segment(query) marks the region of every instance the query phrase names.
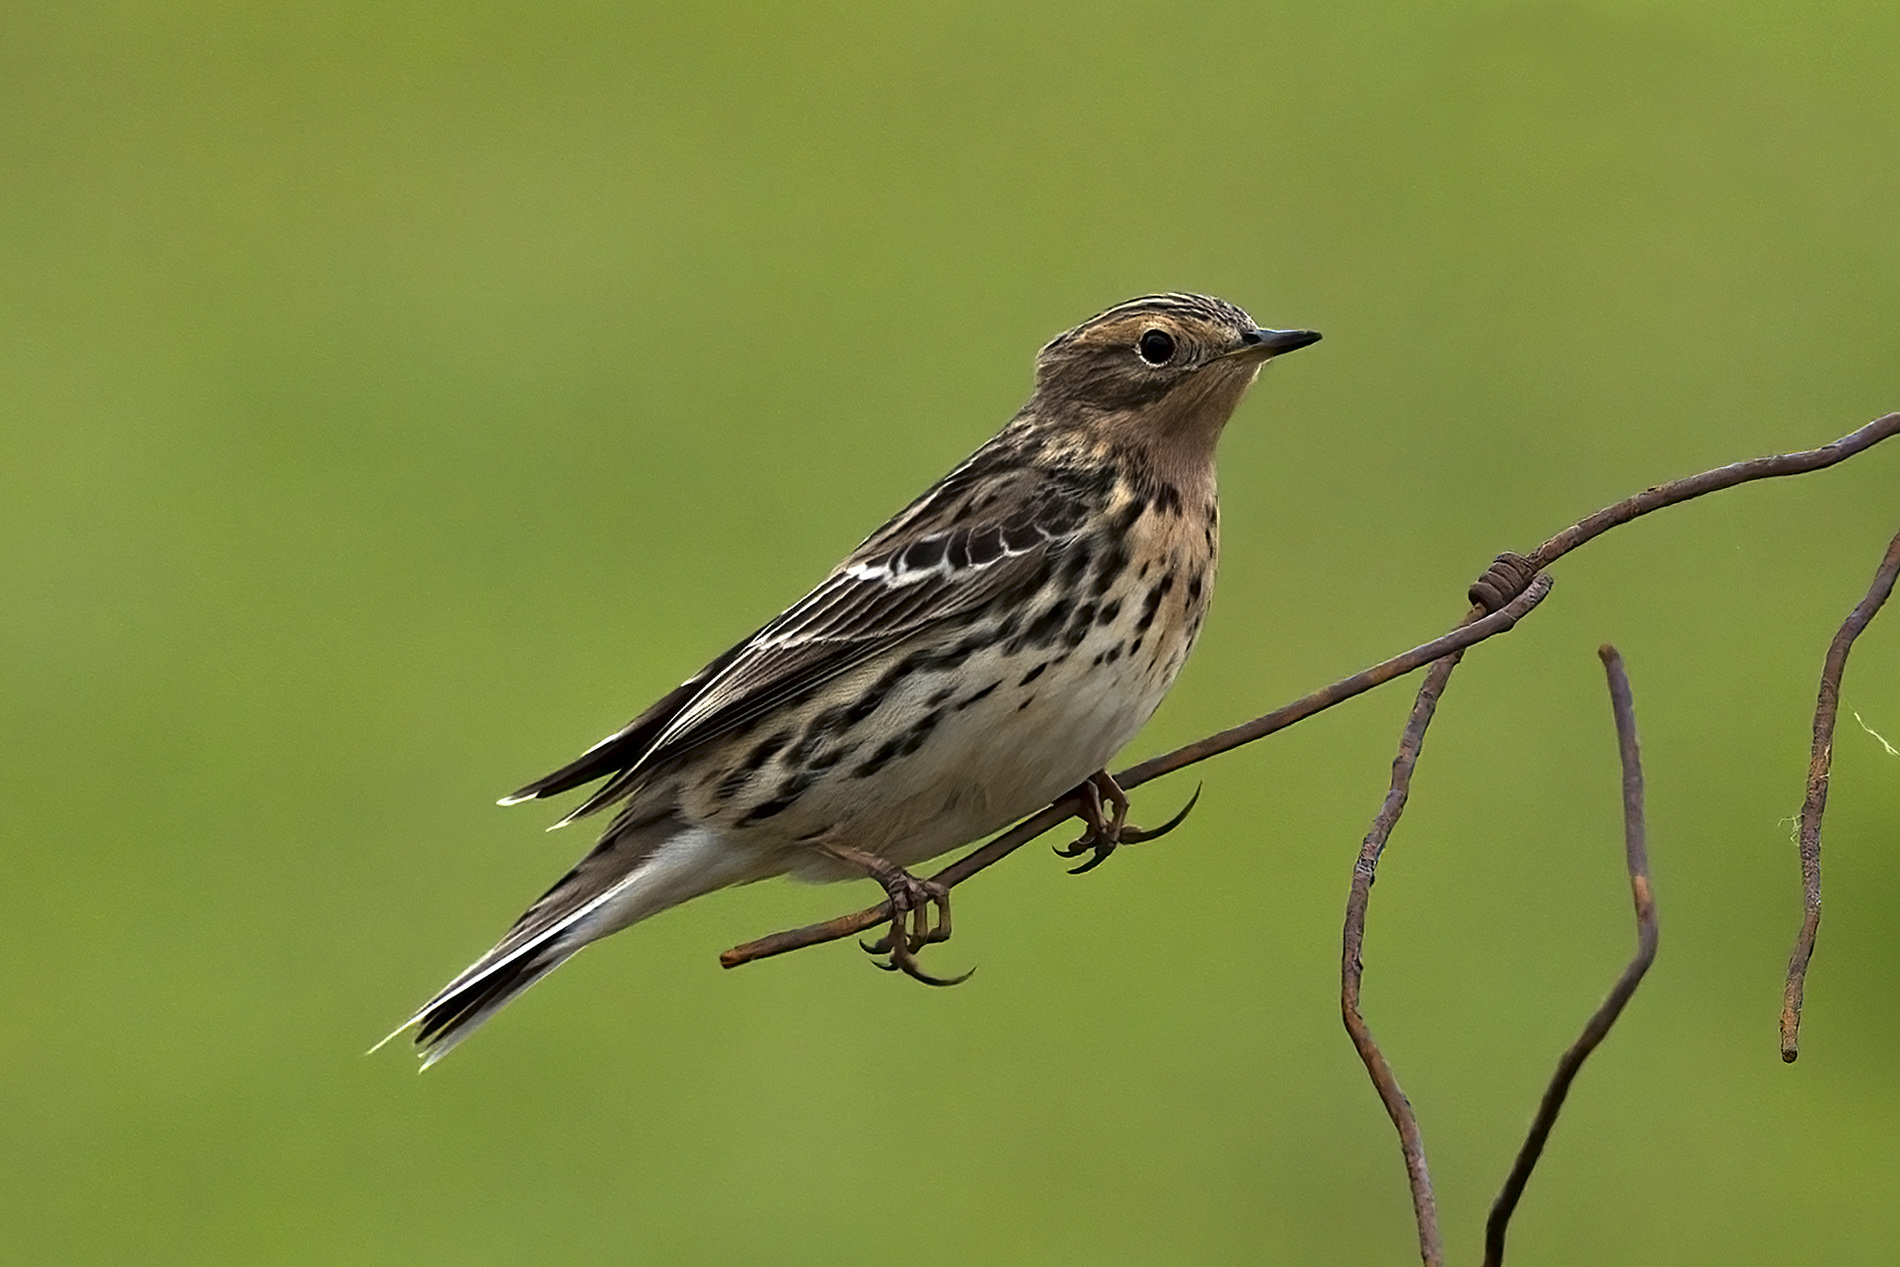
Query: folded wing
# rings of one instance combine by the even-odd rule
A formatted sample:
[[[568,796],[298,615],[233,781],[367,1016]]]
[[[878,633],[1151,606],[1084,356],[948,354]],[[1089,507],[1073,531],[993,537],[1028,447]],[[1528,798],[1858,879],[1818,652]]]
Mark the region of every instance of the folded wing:
[[[970,489],[985,449],[871,537],[799,602],[572,763],[504,798],[504,805],[548,797],[605,776],[613,776],[563,821],[588,815],[634,791],[654,769],[794,699],[924,630],[970,620],[997,599],[1039,588],[1055,558],[1074,541],[1083,522],[1088,489],[1062,472],[1027,467],[986,470],[980,499]]]

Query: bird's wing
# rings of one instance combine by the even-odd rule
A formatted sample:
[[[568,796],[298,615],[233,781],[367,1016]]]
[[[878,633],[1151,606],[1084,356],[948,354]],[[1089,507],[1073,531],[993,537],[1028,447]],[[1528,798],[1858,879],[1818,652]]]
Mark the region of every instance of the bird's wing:
[[[568,817],[587,815],[630,792],[655,767],[806,693],[912,635],[968,617],[1009,591],[1032,587],[1082,528],[1090,488],[1061,472],[1026,467],[981,469],[982,451],[873,535],[801,601],[577,760],[517,792],[503,803],[551,796],[608,774],[615,775]]]

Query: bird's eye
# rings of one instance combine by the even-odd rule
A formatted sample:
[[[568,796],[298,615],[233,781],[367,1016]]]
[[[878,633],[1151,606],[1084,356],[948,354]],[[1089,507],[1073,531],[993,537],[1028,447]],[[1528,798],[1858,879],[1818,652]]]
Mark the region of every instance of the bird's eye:
[[[1165,331],[1158,329],[1150,329],[1141,335],[1137,345],[1137,350],[1142,359],[1152,365],[1158,366],[1166,364],[1175,354],[1176,347],[1174,339]]]

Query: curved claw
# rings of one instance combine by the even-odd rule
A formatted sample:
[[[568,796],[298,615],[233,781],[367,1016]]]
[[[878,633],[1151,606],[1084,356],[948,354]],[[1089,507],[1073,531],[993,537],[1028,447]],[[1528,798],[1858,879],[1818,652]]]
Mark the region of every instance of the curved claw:
[[[925,972],[917,961],[916,952],[926,945],[948,940],[950,933],[950,915],[947,890],[937,885],[904,877],[908,885],[893,878],[889,889],[892,909],[886,934],[874,942],[859,941],[859,946],[869,954],[888,957],[873,963],[879,970],[903,973],[922,983],[936,987],[954,986],[966,982],[976,969],[951,978],[940,978]],[[935,904],[939,914],[935,927],[927,927],[927,910]],[[915,926],[907,930],[907,920]]]
[[[963,974],[948,978],[939,978],[925,972],[913,960],[907,956],[890,963],[877,965],[893,971],[901,971],[921,983],[935,987],[949,987],[962,984],[972,977],[976,969],[974,966]]]
[[[1197,784],[1197,789],[1180,811],[1160,826],[1153,829],[1144,829],[1132,827],[1124,828],[1121,834],[1120,843],[1129,844],[1155,840],[1166,835],[1182,824],[1196,805],[1205,784]]]
[[[1171,832],[1184,822],[1197,803],[1204,786],[1198,784],[1196,790],[1181,810],[1157,828],[1123,827],[1114,840],[1098,839],[1091,835],[1078,840],[1066,849],[1059,846],[1053,848],[1055,853],[1066,858],[1078,857],[1085,852],[1092,851],[1092,856],[1080,865],[1067,871],[1072,875],[1084,874],[1098,867],[1122,844],[1132,844],[1155,840]]]
[[[873,966],[887,972],[901,972],[924,984],[936,987],[949,987],[959,985],[970,979],[976,970],[974,966],[963,974],[948,978],[940,978],[925,972],[910,954],[893,955],[887,960],[874,961]],[[860,943],[867,951],[873,949]]]

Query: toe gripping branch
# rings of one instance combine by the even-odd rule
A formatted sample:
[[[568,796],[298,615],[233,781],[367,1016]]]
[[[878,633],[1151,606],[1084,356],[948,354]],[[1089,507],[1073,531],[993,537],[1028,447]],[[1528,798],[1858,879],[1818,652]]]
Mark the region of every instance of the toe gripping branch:
[[[952,936],[949,891],[944,885],[914,877],[900,868],[892,867],[872,874],[885,887],[891,911],[887,934],[874,943],[858,943],[868,954],[889,956],[877,966],[887,971],[899,971],[925,984],[939,987],[954,986],[968,980],[976,969],[946,979],[924,972],[915,955],[926,945],[947,941]],[[937,915],[933,924],[929,912],[934,905]]]
[[[1106,771],[1101,771],[1079,786],[1074,793],[1082,802],[1078,814],[1086,824],[1085,833],[1067,847],[1055,846],[1052,851],[1062,858],[1077,858],[1088,852],[1090,858],[1068,872],[1074,876],[1093,870],[1108,858],[1119,845],[1139,843],[1160,838],[1180,825],[1196,805],[1203,787],[1199,785],[1184,807],[1164,824],[1152,830],[1126,825],[1129,802],[1125,793]],[[1112,812],[1105,820],[1103,813],[1105,799]]]

